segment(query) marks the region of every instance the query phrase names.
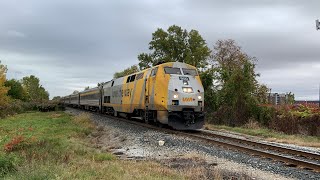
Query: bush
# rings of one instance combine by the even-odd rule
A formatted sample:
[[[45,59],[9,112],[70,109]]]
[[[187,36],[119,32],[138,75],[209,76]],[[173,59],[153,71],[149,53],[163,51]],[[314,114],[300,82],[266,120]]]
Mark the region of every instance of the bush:
[[[259,124],[263,127],[267,127],[274,130],[288,134],[297,134],[313,136],[320,136],[320,109],[315,107],[309,107],[301,105],[296,105],[294,106],[257,106],[252,108],[250,112],[253,116],[247,120],[247,123],[243,125],[248,128],[253,126],[257,128]],[[233,117],[231,113],[231,108],[227,107],[221,107],[215,112],[211,112],[206,114],[206,118],[208,123],[214,124],[234,126],[234,124],[230,124],[230,119]]]
[[[26,111],[37,110],[37,104],[33,102],[24,102],[20,100],[17,100],[13,99],[4,107],[0,107],[0,118],[3,118],[9,115],[12,115],[22,113]]]
[[[255,110],[254,115],[255,119],[262,125],[267,127],[276,116],[277,114],[277,112],[275,108],[271,106],[258,106]]]
[[[56,101],[46,101],[48,102],[43,102],[37,105],[37,109],[42,112],[56,111],[63,110],[64,110],[64,106],[63,106]]]
[[[293,106],[284,106],[278,109],[277,112],[278,115],[274,118],[272,120],[270,124],[270,128],[282,132],[289,134],[298,134],[314,136],[320,136],[320,112],[318,108],[304,106],[302,105],[297,105]]]
[[[9,115],[13,115],[21,113],[28,111],[34,111],[38,110],[44,112],[51,111],[55,111],[64,110],[64,107],[56,101],[36,102],[24,102],[20,100],[12,99],[6,106],[2,107],[0,107],[0,118],[3,118]]]

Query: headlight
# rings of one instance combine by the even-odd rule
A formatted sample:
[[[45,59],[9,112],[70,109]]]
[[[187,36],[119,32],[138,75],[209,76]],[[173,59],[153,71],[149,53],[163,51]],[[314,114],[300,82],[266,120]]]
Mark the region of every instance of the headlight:
[[[190,87],[183,87],[182,89],[184,93],[193,93],[193,89]]]
[[[183,83],[185,85],[190,85],[187,83],[189,82],[184,80]]]
[[[202,96],[199,95],[198,98],[200,101],[202,98]]]
[[[173,98],[177,99],[175,98],[178,98],[178,96],[179,95],[175,94],[174,93]]]

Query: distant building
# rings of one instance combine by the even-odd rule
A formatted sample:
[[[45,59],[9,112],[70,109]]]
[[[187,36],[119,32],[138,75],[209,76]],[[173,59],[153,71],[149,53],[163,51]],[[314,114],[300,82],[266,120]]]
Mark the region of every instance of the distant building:
[[[268,104],[277,105],[292,104],[294,101],[294,95],[293,95],[286,93],[269,93],[268,96]]]

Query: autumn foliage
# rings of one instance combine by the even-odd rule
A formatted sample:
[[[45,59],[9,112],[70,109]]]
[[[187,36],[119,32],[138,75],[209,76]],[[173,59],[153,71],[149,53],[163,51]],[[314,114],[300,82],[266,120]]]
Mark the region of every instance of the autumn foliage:
[[[19,136],[14,137],[11,141],[4,145],[4,150],[7,152],[11,152],[18,148],[23,142],[25,140],[24,136],[19,135]]]
[[[4,84],[6,80],[6,74],[7,70],[6,66],[2,65],[0,60],[0,110],[5,106],[7,105],[9,101],[9,96],[8,98],[7,93],[9,89],[10,88],[5,87]]]
[[[271,120],[269,125],[272,129],[283,132],[287,134],[300,134],[314,136],[320,136],[320,109],[317,107],[308,106],[302,105],[290,105],[292,106],[287,106],[275,107],[277,108],[276,112],[276,116]]]

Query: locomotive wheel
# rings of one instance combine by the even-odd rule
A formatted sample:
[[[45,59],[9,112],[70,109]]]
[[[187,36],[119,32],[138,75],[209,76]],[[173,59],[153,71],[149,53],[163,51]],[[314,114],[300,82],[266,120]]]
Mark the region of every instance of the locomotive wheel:
[[[163,128],[163,124],[157,121],[156,124],[159,128]]]
[[[149,122],[144,116],[144,122],[147,124],[149,124]]]

